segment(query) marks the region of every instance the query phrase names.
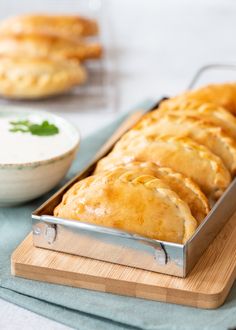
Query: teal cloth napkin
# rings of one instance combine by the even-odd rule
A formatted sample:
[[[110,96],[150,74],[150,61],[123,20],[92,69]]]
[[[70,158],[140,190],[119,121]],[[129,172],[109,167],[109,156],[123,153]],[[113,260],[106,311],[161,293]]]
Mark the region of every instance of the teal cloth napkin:
[[[91,330],[145,329],[149,330],[160,329],[173,330],[202,329],[208,330],[212,329],[219,330],[236,327],[236,284],[233,288],[225,304],[219,310],[203,310],[187,307],[104,293],[28,280],[11,276],[10,271],[10,257],[12,252],[31,229],[30,213],[53,193],[47,195],[30,203],[17,207],[0,209],[0,294],[1,298],[76,329],[85,330]],[[104,129],[98,131],[83,141],[78,156],[69,173],[66,180],[73,176],[89,162],[94,154],[124,119],[125,114]],[[146,108],[154,103],[150,102],[143,103],[139,108]]]

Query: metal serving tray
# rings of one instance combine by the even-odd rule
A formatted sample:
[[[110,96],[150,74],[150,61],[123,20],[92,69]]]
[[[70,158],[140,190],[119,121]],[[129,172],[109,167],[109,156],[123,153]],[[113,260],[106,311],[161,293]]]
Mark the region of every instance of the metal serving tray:
[[[98,160],[106,155],[111,150],[107,148],[102,148],[103,151],[99,153],[99,157],[90,165],[62,188],[32,214],[33,228],[33,241],[35,246],[48,249],[82,256],[124,265],[177,276],[181,277],[185,277],[194,266],[204,251],[236,210],[236,177],[221,198],[217,202],[213,207],[208,215],[189,241],[185,245],[150,239],[131,233],[114,229],[107,227],[95,225],[84,222],[58,218],[53,215],[53,210],[60,202],[64,193],[76,182],[90,175],[93,171]]]

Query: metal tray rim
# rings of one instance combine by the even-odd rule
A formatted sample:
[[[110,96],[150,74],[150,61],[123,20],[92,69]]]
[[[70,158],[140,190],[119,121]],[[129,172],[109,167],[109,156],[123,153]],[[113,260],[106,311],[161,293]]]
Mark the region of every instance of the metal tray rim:
[[[193,235],[190,238],[184,245],[190,244],[195,238],[195,237],[200,235],[202,228],[204,228],[205,224],[213,217],[214,217],[214,214],[222,204],[222,201],[227,198],[228,191],[229,193],[233,187],[236,186],[236,177],[235,177],[219,199],[217,200],[213,206],[210,211],[202,222],[197,228]]]
[[[183,248],[189,245],[197,236],[201,235],[201,231],[204,227],[207,222],[214,216],[214,214],[221,205],[223,199],[227,198],[227,192],[231,191],[232,187],[236,186],[236,178],[235,178],[221,197],[214,205],[202,223],[198,227],[195,232],[189,240],[183,244],[160,240],[153,239],[127,231],[123,230],[119,230],[115,228],[104,226],[92,224],[85,221],[80,221],[68,219],[64,219],[59,217],[48,215],[39,215],[37,214],[40,209],[50,201],[48,200],[32,213],[32,219],[39,220],[45,222],[57,224],[62,224],[65,226],[73,226],[78,228],[82,228],[94,231],[106,231],[107,234],[122,236],[126,235],[126,238],[137,239],[149,242],[162,244],[174,247]],[[57,192],[50,198],[52,198],[58,195],[72,183],[80,174],[78,174],[71,180],[67,183]]]
[[[92,224],[84,221],[82,221],[67,219],[62,218],[48,215],[42,215],[32,214],[32,219],[38,220],[46,223],[57,224],[70,227],[74,227],[80,229],[85,229],[90,231],[94,231],[101,232],[115,236],[125,237],[127,238],[144,241],[147,242],[167,245],[172,247],[181,248],[181,249],[187,244],[183,244],[171,242],[160,240],[153,239],[133,233],[128,231],[115,229],[110,227],[99,225]]]

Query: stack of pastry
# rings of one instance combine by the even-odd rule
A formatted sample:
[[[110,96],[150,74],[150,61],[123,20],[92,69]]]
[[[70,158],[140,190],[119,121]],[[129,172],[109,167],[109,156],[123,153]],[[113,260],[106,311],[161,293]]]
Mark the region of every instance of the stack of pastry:
[[[86,79],[86,72],[85,67],[81,64],[84,60],[101,58],[102,53],[102,46],[97,42],[88,41],[88,37],[98,35],[98,26],[96,21],[86,18],[78,16],[36,15],[25,15],[4,20],[0,24],[0,95],[8,98],[35,99],[46,97],[62,93],[68,90],[74,86],[82,84]]]
[[[236,171],[236,106],[236,84],[229,84],[208,86],[198,90],[185,93],[177,97],[162,102],[158,108],[152,112],[147,114],[129,131],[121,138],[110,153],[104,158],[100,160],[93,175],[75,184],[63,197],[62,202],[54,209],[54,215],[65,218],[79,220],[126,230],[137,234],[155,239],[180,243],[185,243],[193,234],[198,226],[204,219],[210,210],[210,206],[222,195],[230,183]]]

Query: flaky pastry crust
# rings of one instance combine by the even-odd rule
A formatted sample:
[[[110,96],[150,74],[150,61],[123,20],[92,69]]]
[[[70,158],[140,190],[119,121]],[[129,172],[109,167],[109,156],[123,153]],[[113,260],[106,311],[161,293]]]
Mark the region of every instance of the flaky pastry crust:
[[[174,98],[162,102],[159,108],[151,113],[147,115],[155,121],[159,118],[160,114],[173,113],[177,116],[190,116],[200,120],[203,120],[211,124],[221,127],[224,131],[226,133],[235,139],[236,139],[236,117],[224,108],[217,105],[213,103],[203,103],[200,101],[189,99]]]
[[[157,163],[160,166],[172,168],[175,171],[183,174],[189,177],[196,182],[207,196],[212,199],[216,199],[220,197],[231,181],[231,175],[219,157],[214,154],[206,147],[195,142],[191,139],[187,137],[164,136],[160,136],[149,134],[141,134],[135,130],[131,130],[122,137],[108,156],[100,161],[98,165],[98,169],[104,167],[109,161],[113,161],[114,158],[121,159],[123,158],[125,162],[134,160],[141,161],[149,161]]]
[[[186,92],[172,99],[173,101],[186,100],[191,100],[198,101],[204,103],[212,103],[218,106],[222,107],[226,109],[233,114],[236,115],[236,83],[226,83],[224,84],[212,84],[201,88]]]
[[[70,59],[82,61],[88,59],[96,59],[101,57],[102,53],[102,48],[100,44],[96,43],[88,43],[83,40],[75,40],[64,38],[57,36],[47,35],[27,34],[23,33],[16,35],[0,35],[0,55],[9,56],[13,56],[17,53],[17,56],[38,58],[39,57],[49,58],[64,59]]]
[[[58,94],[65,92],[74,86],[84,82],[86,78],[86,73],[79,63],[72,61],[59,60],[42,58],[35,58],[7,57],[0,56],[0,95],[8,98],[19,99],[36,99]]]
[[[215,154],[220,157],[226,166],[233,175],[236,171],[236,141],[224,132],[221,127],[209,123],[203,120],[183,114],[179,116],[172,112],[173,113],[161,113],[156,117],[156,121],[153,121],[153,118],[147,116],[136,125],[134,129],[141,133],[149,132],[149,134],[181,136],[187,136],[198,143],[205,146]]]
[[[124,168],[128,170],[138,170],[144,174],[152,175],[161,180],[172,190],[185,202],[187,203],[190,209],[192,214],[196,220],[200,223],[202,222],[210,210],[209,204],[207,199],[200,189],[198,185],[189,178],[181,174],[176,172],[169,168],[157,166],[155,163],[149,162],[130,162],[121,164],[117,163],[117,164],[110,162],[105,170],[111,169],[118,168]],[[95,175],[99,173],[98,168],[95,172]]]
[[[17,16],[4,20],[0,25],[0,34],[12,34],[27,33],[48,34],[68,37],[73,38],[79,38],[82,36],[93,36],[98,34],[98,25],[96,21],[91,19],[86,18],[81,16],[63,15],[36,14],[35,14],[28,15]]]
[[[122,168],[118,168],[113,170],[89,177],[77,183],[71,188],[67,192],[63,197],[62,202],[54,209],[54,215],[62,218],[78,220],[119,229],[127,231],[151,238],[161,240],[179,243],[184,243],[191,237],[197,226],[197,222],[191,214],[190,210],[187,204],[161,180],[152,175],[144,174],[138,170],[129,170]]]

